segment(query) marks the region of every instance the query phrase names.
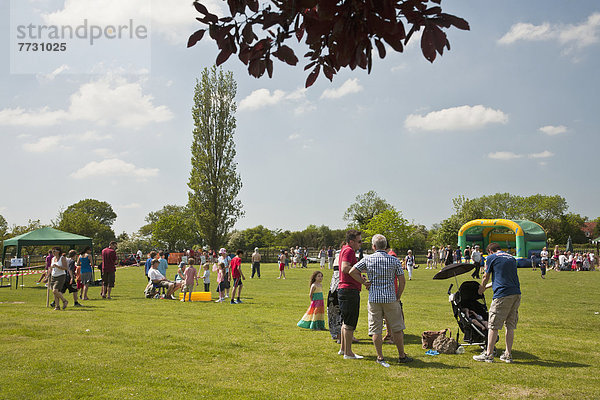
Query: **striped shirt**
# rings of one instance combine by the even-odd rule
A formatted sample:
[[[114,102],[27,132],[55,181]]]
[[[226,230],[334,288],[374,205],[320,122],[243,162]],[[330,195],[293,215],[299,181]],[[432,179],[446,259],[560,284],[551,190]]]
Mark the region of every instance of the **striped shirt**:
[[[371,255],[366,256],[355,264],[354,267],[361,272],[366,272],[371,285],[369,289],[369,302],[374,303],[391,303],[397,301],[394,283],[395,276],[399,276],[404,274],[400,260],[388,254],[383,250],[379,250]]]

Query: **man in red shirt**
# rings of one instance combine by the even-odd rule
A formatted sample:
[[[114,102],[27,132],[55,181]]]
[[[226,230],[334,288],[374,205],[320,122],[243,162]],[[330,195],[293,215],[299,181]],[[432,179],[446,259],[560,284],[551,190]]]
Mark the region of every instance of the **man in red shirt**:
[[[342,247],[339,257],[340,275],[338,289],[338,299],[341,317],[343,324],[341,330],[341,346],[338,354],[344,355],[344,359],[360,359],[364,357],[354,354],[351,349],[353,336],[358,321],[360,305],[360,293],[363,283],[368,288],[368,281],[361,276],[361,281],[358,281],[348,273],[357,262],[355,252],[362,246],[362,241],[361,232],[353,229],[346,232],[346,245]]]
[[[234,287],[230,303],[233,304],[239,304],[243,302],[240,299],[242,287],[243,286],[242,279],[245,280],[245,276],[243,274],[241,270],[241,256],[243,255],[243,251],[239,248],[236,252],[236,256],[230,261],[231,275],[234,282]],[[235,300],[236,292],[237,290],[237,300]]]
[[[116,249],[118,244],[114,241],[111,241],[108,247],[102,250],[102,278],[103,284],[102,297],[104,298],[111,299],[111,291],[114,286],[115,282],[115,276],[117,257]]]

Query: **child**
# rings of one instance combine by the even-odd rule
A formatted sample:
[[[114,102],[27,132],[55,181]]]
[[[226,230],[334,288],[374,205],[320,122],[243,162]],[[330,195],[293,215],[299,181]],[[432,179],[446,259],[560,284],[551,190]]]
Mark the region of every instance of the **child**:
[[[193,265],[194,265],[195,261],[193,258],[188,258],[188,264],[189,264],[183,273],[184,282],[183,291],[183,297],[181,301],[185,302],[186,293],[189,293],[188,297],[188,301],[191,302],[191,295],[193,291],[194,285],[194,280],[196,285],[198,284],[198,279],[197,272]],[[181,270],[181,264],[180,267]]]
[[[479,328],[482,332],[488,329],[488,325],[487,321],[484,320],[482,316],[467,308],[463,308],[462,310],[465,315],[475,326]]]
[[[309,308],[297,325],[302,328],[317,330],[325,330],[324,319],[324,307],[322,283],[323,275],[321,271],[316,271],[311,275],[309,296],[311,300]]]
[[[221,302],[225,301],[224,295],[225,289],[225,283],[224,285],[225,277],[225,264],[222,262],[218,264],[217,281],[217,291],[219,294],[219,299],[214,302]]]
[[[210,278],[209,263],[205,263],[203,266],[204,272],[202,277],[204,284],[204,291],[206,292],[210,292]]]
[[[286,279],[285,274],[285,267],[286,257],[284,252],[283,249],[280,253],[279,258],[278,256],[279,264],[280,276],[276,279]]]
[[[236,256],[231,260],[230,265],[231,275],[233,279],[234,283],[234,288],[232,294],[230,304],[239,304],[243,302],[240,299],[243,284],[242,280],[245,280],[245,277],[241,269],[241,257],[243,254],[243,250],[239,249],[236,252]],[[237,293],[237,300],[236,297],[236,291]]]

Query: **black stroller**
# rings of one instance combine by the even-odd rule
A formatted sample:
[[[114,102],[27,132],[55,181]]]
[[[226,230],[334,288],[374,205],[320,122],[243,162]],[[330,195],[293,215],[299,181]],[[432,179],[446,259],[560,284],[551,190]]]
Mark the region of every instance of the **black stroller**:
[[[449,302],[451,303],[453,314],[463,335],[463,344],[459,340],[459,333],[457,332],[456,340],[463,346],[477,345],[484,349],[487,345],[488,332],[487,323],[489,316],[484,294],[478,294],[479,283],[472,280],[463,282],[455,293],[452,293],[453,284],[448,288]],[[462,263],[455,263],[445,267],[432,278],[435,279],[447,279],[470,271],[474,268],[474,264]]]

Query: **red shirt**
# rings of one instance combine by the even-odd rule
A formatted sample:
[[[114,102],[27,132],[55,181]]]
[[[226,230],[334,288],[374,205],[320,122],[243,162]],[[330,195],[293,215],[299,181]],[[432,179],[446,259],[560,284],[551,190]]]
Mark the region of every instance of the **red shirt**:
[[[109,247],[102,250],[102,272],[115,272],[116,268],[117,254],[115,250]]]
[[[239,279],[241,276],[241,269],[240,271],[241,263],[241,258],[240,258],[236,256],[230,261],[230,265],[232,277],[234,279]]]
[[[345,245],[341,250],[339,257],[340,275],[339,283],[338,287],[344,289],[356,289],[360,291],[362,286],[360,282],[356,281],[353,277],[348,274],[341,271],[342,266],[342,262],[348,262],[352,266],[357,263],[357,259],[354,251],[351,246]]]

